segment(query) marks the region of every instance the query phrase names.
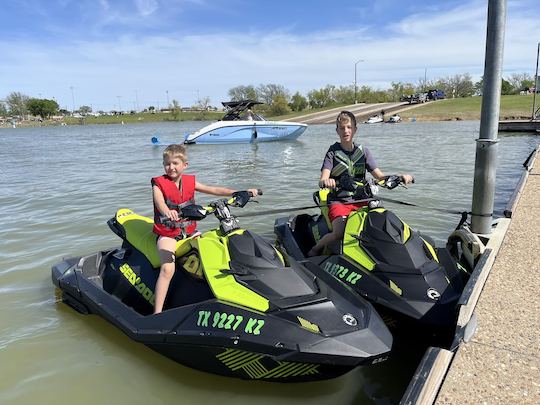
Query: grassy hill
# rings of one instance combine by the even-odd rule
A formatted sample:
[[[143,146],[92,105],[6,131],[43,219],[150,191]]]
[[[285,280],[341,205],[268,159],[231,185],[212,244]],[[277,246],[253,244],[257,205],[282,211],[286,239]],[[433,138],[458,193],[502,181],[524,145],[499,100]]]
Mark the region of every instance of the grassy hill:
[[[431,102],[400,112],[403,119],[415,118],[416,120],[427,121],[456,120],[480,120],[482,97],[467,97],[469,98],[446,99],[435,102]],[[511,95],[507,96],[501,96],[500,111],[500,120],[523,119],[530,119],[532,113],[533,95]],[[537,109],[540,103],[540,95],[537,95]]]

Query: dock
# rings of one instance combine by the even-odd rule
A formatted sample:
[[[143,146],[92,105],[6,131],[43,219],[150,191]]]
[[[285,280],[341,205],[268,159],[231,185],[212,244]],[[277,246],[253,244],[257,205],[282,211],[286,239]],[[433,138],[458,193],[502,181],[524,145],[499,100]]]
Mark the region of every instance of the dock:
[[[540,132],[540,120],[532,120],[509,120],[499,121],[498,128],[498,132]]]
[[[430,347],[427,351],[401,401],[403,405],[422,404],[540,404],[540,301],[539,296],[540,258],[540,161],[538,147],[524,164],[525,169],[504,217],[499,219],[482,255],[474,270],[461,302],[454,350]],[[474,325],[468,330],[460,330],[460,325]]]
[[[454,348],[450,350],[432,347],[428,349],[401,401],[403,405],[422,404],[450,405],[448,404],[540,404],[540,303],[539,294],[540,260],[540,169],[539,147],[529,158],[515,193],[504,218],[500,218],[471,276],[470,291],[465,291],[459,315]],[[460,325],[468,324],[477,330],[460,330]]]

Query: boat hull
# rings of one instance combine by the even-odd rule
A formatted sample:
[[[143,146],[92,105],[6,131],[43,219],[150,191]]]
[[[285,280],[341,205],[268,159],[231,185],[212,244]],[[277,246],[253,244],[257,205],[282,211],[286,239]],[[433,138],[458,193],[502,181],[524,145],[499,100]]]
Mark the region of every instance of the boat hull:
[[[226,122],[223,126],[223,122],[212,124],[190,135],[185,139],[185,143],[190,144],[213,144],[236,143],[251,143],[266,142],[288,140],[295,140],[306,131],[307,125],[298,123],[293,124],[285,122],[260,122],[254,121],[247,124],[236,124],[230,125]]]

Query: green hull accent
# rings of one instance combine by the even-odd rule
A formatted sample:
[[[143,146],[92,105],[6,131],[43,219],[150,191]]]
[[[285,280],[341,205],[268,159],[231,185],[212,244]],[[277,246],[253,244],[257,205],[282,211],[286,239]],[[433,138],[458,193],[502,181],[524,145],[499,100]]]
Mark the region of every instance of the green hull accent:
[[[275,361],[265,356],[253,353],[232,349],[227,349],[215,357],[233,371],[237,371],[241,370],[251,379],[285,378],[318,374],[319,365],[306,363]]]

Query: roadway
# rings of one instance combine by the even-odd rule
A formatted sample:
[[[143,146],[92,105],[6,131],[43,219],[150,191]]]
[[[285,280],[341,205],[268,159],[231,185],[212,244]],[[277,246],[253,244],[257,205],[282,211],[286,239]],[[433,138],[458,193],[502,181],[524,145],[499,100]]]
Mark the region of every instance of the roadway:
[[[291,121],[305,123],[309,125],[316,124],[330,124],[335,123],[336,118],[340,111],[347,110],[353,113],[357,119],[358,124],[359,123],[363,122],[373,115],[378,114],[384,109],[386,119],[388,119],[392,114],[400,111],[406,109],[405,106],[409,107],[408,102],[387,102],[385,103],[378,103],[364,104],[366,103],[353,104],[330,109],[321,112],[311,113],[284,120],[285,121]],[[411,107],[422,105],[423,104],[413,104]]]

